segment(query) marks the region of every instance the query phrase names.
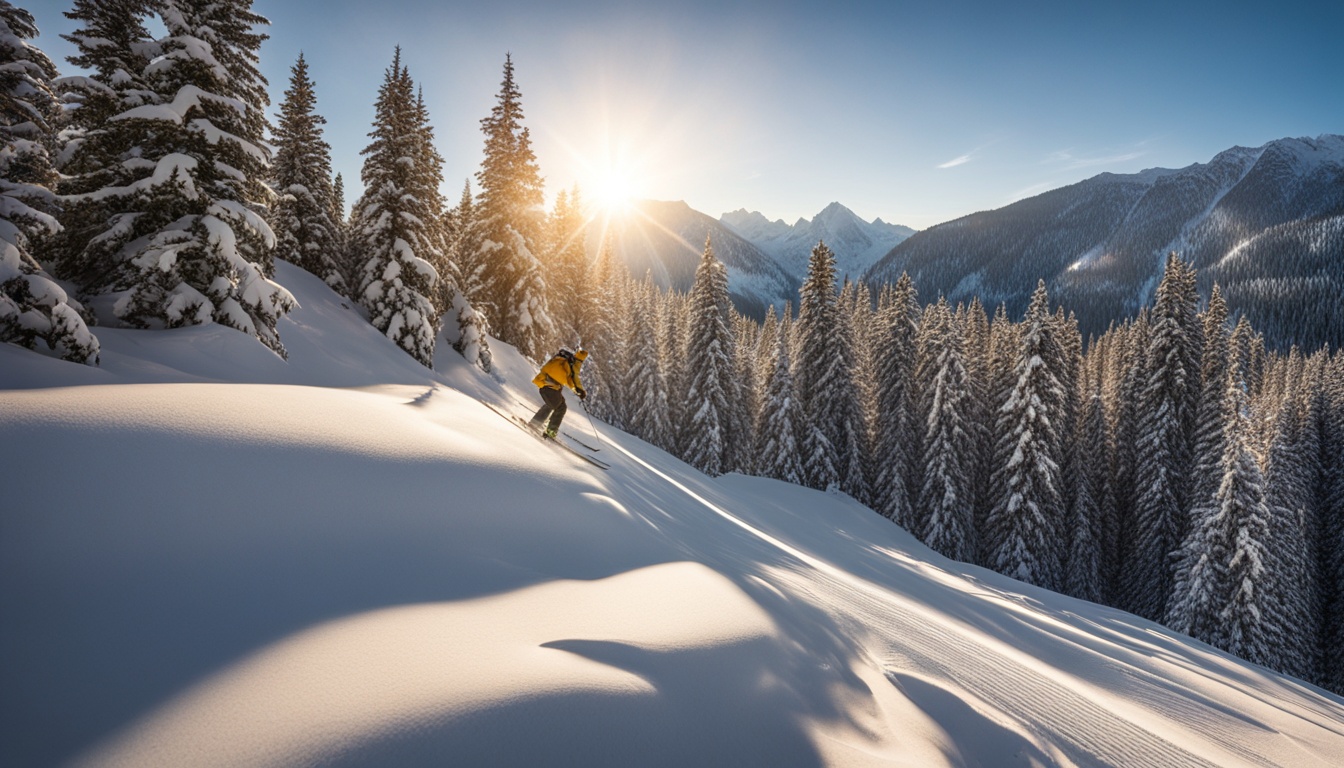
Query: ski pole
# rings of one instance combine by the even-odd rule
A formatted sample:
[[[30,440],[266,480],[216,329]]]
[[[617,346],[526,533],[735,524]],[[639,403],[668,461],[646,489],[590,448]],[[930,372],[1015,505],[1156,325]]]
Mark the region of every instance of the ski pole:
[[[584,411],[588,419],[595,438],[599,444],[603,442],[596,428],[590,412],[587,407],[586,402],[586,398],[581,398],[580,401]]]

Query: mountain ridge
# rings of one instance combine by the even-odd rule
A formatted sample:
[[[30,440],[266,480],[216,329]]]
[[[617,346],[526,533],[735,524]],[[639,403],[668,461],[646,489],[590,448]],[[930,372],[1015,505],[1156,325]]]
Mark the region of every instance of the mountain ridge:
[[[926,300],[941,295],[956,303],[978,294],[987,306],[1004,303],[1012,317],[1021,313],[1038,279],[1045,279],[1055,301],[1077,312],[1084,333],[1100,333],[1110,323],[1132,316],[1151,299],[1166,253],[1176,251],[1197,267],[1204,295],[1218,281],[1234,313],[1243,314],[1277,347],[1296,342],[1308,346],[1344,344],[1344,311],[1338,307],[1339,289],[1344,282],[1344,136],[1325,134],[1316,138],[1283,138],[1256,148],[1233,146],[1207,161],[1178,169],[1151,168],[1134,174],[1104,173],[1000,208],[970,214],[919,232],[891,249],[863,277],[873,285],[892,281],[907,271]],[[1287,314],[1272,305],[1287,300],[1300,308]],[[1251,245],[1253,258],[1232,259]]]

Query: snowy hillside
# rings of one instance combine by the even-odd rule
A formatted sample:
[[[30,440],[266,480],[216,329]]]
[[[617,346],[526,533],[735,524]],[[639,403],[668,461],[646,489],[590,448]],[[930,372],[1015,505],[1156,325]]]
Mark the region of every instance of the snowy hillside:
[[[723,214],[719,221],[771,256],[801,283],[806,276],[809,257],[812,249],[818,242],[825,242],[836,255],[838,277],[857,279],[896,246],[914,234],[915,230],[899,225],[889,224],[879,219],[867,223],[839,202],[833,202],[810,220],[801,218],[791,226],[780,220],[770,221],[760,213],[743,209]]]
[[[97,370],[0,344],[0,678],[0,766],[399,765],[1330,766],[1344,754],[1344,699],[1238,660],[1132,615],[1060,596],[936,555],[894,525],[845,497],[737,474],[714,479],[572,408],[565,426],[613,464],[606,473],[517,429],[482,403],[525,415],[535,404],[531,364],[495,343],[497,371],[484,375],[441,344],[435,371],[421,367],[312,276],[281,261],[277,277],[301,305],[277,324],[290,357],[285,362],[246,335],[214,325],[159,332],[99,328],[103,366]]]

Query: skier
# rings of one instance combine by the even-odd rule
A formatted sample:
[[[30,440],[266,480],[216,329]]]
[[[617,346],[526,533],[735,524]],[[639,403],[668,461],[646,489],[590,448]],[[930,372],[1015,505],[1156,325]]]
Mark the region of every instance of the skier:
[[[588,352],[581,348],[574,352],[563,346],[556,355],[547,362],[533,380],[544,403],[531,420],[529,425],[535,430],[541,430],[544,424],[543,438],[555,439],[567,409],[567,405],[563,393],[563,387],[568,386],[583,400],[587,397],[578,373],[583,362],[588,356]]]

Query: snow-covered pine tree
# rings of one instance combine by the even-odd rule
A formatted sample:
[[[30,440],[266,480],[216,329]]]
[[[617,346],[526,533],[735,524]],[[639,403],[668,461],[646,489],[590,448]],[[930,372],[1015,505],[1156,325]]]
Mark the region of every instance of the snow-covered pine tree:
[[[277,200],[271,210],[269,221],[276,236],[275,258],[284,259],[321,278],[333,290],[346,295],[351,294],[341,262],[340,224],[331,217],[334,209],[330,147],[322,136],[325,118],[315,112],[316,102],[315,87],[308,74],[308,66],[301,52],[291,71],[290,85],[280,106],[280,115],[274,134],[275,157],[272,166],[272,177]]]
[[[986,536],[990,512],[997,497],[991,484],[994,478],[994,468],[1005,463],[1007,457],[1000,457],[997,452],[998,446],[1008,444],[1009,437],[999,432],[1000,428],[1007,429],[1007,423],[1000,423],[998,412],[999,406],[1008,401],[1017,382],[1016,369],[1021,341],[1022,326],[1011,321],[1008,316],[1006,305],[1001,303],[996,309],[990,325],[988,364],[989,368],[986,374],[985,409],[992,443],[984,448],[989,454],[988,464],[979,470],[989,474],[984,483],[985,496],[974,509],[977,538],[977,562],[986,567],[993,567],[989,548],[990,537]]]
[[[1272,661],[1271,642],[1264,621],[1266,599],[1271,599],[1265,588],[1269,512],[1265,500],[1264,478],[1250,441],[1250,426],[1243,387],[1234,375],[1229,377],[1223,477],[1219,492],[1219,515],[1199,521],[1210,531],[1200,537],[1207,542],[1201,547],[1206,551],[1204,563],[1193,569],[1190,579],[1190,607],[1176,614],[1189,617],[1190,631],[1196,638],[1207,632],[1210,643],[1247,660],[1266,665]],[[1207,615],[1215,611],[1217,617],[1212,619]]]
[[[904,272],[893,287],[884,289],[880,298],[873,351],[875,374],[874,456],[873,505],[876,511],[908,529],[911,525],[911,496],[907,484],[913,457],[911,447],[918,444],[916,425],[912,417],[912,379],[914,374],[919,312],[917,293],[910,277]]]
[[[1265,461],[1265,499],[1268,510],[1268,528],[1265,545],[1262,615],[1263,626],[1270,641],[1267,659],[1260,662],[1278,671],[1308,680],[1315,676],[1319,620],[1316,557],[1319,533],[1315,493],[1319,471],[1319,436],[1313,405],[1311,368],[1294,347],[1289,356],[1287,385]]]
[[[666,291],[660,296],[659,323],[657,337],[665,380],[669,395],[669,424],[672,430],[660,446],[670,453],[681,456],[684,448],[686,436],[683,426],[688,420],[687,408],[689,404],[687,392],[689,377],[686,334],[688,296],[672,291]]]
[[[1122,324],[1113,353],[1115,357],[1113,383],[1108,397],[1112,405],[1108,410],[1109,428],[1113,441],[1112,472],[1116,518],[1120,525],[1119,535],[1115,545],[1104,550],[1108,562],[1117,566],[1109,571],[1110,577],[1108,590],[1114,605],[1124,606],[1124,585],[1123,570],[1138,538],[1136,518],[1137,490],[1136,484],[1138,459],[1137,446],[1142,387],[1147,378],[1148,357],[1146,352],[1151,333],[1147,307],[1142,307],[1135,319]]]
[[[636,280],[624,268],[611,273],[607,288],[604,292],[604,302],[611,315],[604,324],[608,336],[602,346],[603,354],[601,361],[604,389],[603,408],[599,413],[613,425],[626,429],[633,418],[633,403],[629,381],[626,376],[630,366],[633,352],[626,344],[632,333],[631,328],[636,301]]]
[[[1200,392],[1196,404],[1196,419],[1193,437],[1192,509],[1206,508],[1215,501],[1219,484],[1221,460],[1224,452],[1223,435],[1226,413],[1222,402],[1225,396],[1226,382],[1233,365],[1231,330],[1228,324],[1229,311],[1219,286],[1215,284],[1212,288],[1207,309],[1202,315],[1204,346],[1202,351]],[[1194,514],[1191,521],[1198,524],[1199,514]]]
[[[992,568],[1003,574],[1049,589],[1060,589],[1062,576],[1061,533],[1064,513],[1061,470],[1063,442],[1056,425],[1061,419],[1066,396],[1055,367],[1060,359],[1056,328],[1049,311],[1047,290],[1042,279],[1034,293],[1024,321],[1020,350],[1015,368],[1016,382],[1007,400],[999,406],[997,434],[1005,441],[996,448],[997,461],[991,487],[998,492],[984,532]]]
[[[975,530],[979,531],[982,523],[988,516],[991,504],[989,486],[993,466],[995,417],[990,395],[993,384],[993,351],[989,318],[979,297],[973,297],[964,313],[959,311],[965,342],[969,398],[968,429],[972,432],[971,446],[973,467],[970,472],[972,480],[971,504]]]
[[[847,373],[848,383],[837,390],[833,403],[839,429],[833,435],[839,455],[841,474],[839,484],[841,490],[862,503],[869,503],[870,490],[868,477],[869,461],[866,457],[869,450],[868,421],[865,414],[863,402],[864,391],[859,380],[858,348],[865,345],[870,301],[865,288],[862,296],[847,280],[838,300],[835,354],[840,355],[843,363],[838,369]],[[863,302],[862,312],[857,307],[859,301]]]
[[[480,121],[486,138],[483,163],[476,176],[479,184],[478,209],[480,261],[482,265],[482,291],[479,304],[500,339],[515,346],[525,355],[537,359],[554,334],[547,304],[546,286],[537,256],[542,249],[543,205],[543,183],[532,148],[529,130],[522,125],[521,92],[515,84],[511,56],[506,56],[503,81],[493,113]]]
[[[347,224],[346,214],[345,188],[342,173],[336,172],[332,184],[331,207],[329,213],[331,220],[337,225],[339,229],[343,230]]]
[[[779,323],[771,329],[768,323],[773,349],[769,370],[759,397],[756,439],[756,474],[796,484],[804,483],[804,469],[801,465],[797,435],[802,416],[790,368],[788,333],[788,323]]]
[[[584,376],[585,386],[589,394],[588,402],[594,414],[613,424],[617,424],[616,418],[613,387],[619,387],[619,381],[607,379],[617,374],[617,359],[622,340],[615,336],[614,318],[620,309],[614,305],[613,296],[620,290],[618,281],[628,276],[628,270],[623,263],[618,265],[609,233],[601,244],[590,274],[597,293],[603,298],[603,310],[583,320],[583,337],[590,353],[590,361],[585,365]],[[677,400],[673,396],[670,404],[674,412],[677,407]],[[669,370],[667,380],[670,387],[673,381]]]
[[[736,436],[731,434],[732,387],[734,372],[734,341],[729,323],[730,304],[726,269],[714,254],[711,240],[707,238],[690,296],[687,373],[688,378],[687,405],[689,416],[687,423],[685,460],[708,475],[718,475],[726,470]]]
[[[1101,602],[1104,597],[1102,543],[1111,532],[1106,527],[1107,520],[1098,500],[1105,491],[1108,454],[1100,384],[1090,382],[1083,385],[1087,394],[1081,403],[1081,412],[1076,434],[1071,446],[1065,450],[1078,453],[1074,467],[1075,475],[1061,478],[1072,485],[1072,501],[1064,527],[1068,540],[1063,584],[1065,593],[1091,602]]]
[[[55,179],[48,148],[60,106],[50,83],[57,73],[55,65],[41,50],[27,41],[39,35],[31,13],[0,0],[0,138],[4,139],[0,152],[0,342],[15,343],[75,362],[98,364],[100,345],[82,317],[83,308],[66,293],[41,266],[29,250],[34,239],[57,232],[60,226],[52,215],[57,206],[51,187]]]
[[[1124,569],[1123,608],[1154,621],[1162,619],[1172,589],[1174,555],[1183,543],[1189,523],[1184,484],[1188,481],[1193,403],[1199,388],[1197,342],[1190,330],[1195,323],[1198,297],[1195,291],[1193,271],[1173,253],[1168,257],[1165,275],[1159,285],[1151,319],[1151,338],[1147,346],[1147,379],[1137,400],[1139,407],[1136,445],[1134,535]]]
[[[488,325],[485,315],[472,304],[471,296],[479,295],[480,272],[473,260],[478,252],[475,243],[475,210],[469,181],[464,184],[463,193],[458,205],[445,213],[443,231],[446,266],[450,271],[454,288],[451,305],[443,328],[456,352],[488,373],[492,367],[492,355],[488,341]]]
[[[649,273],[642,284],[631,285],[629,321],[625,324],[623,346],[626,353],[626,365],[620,372],[623,392],[628,402],[626,429],[654,445],[664,440],[669,432],[667,388],[660,357],[655,330],[659,318],[657,312],[658,292]]]
[[[446,232],[446,205],[440,189],[443,183],[443,160],[435,147],[434,131],[423,95],[423,86],[417,86],[414,116],[415,149],[414,162],[416,194],[426,217],[426,240],[429,244],[425,256],[439,273],[439,281],[430,297],[440,315],[448,312],[457,289],[454,276],[458,271],[450,262]]]
[[[851,449],[856,446],[852,426],[861,422],[852,374],[852,355],[848,348],[850,340],[843,335],[847,324],[841,314],[836,288],[835,255],[822,241],[812,249],[806,278],[800,289],[799,315],[796,324],[797,348],[793,357],[795,370],[794,377],[803,414],[802,437],[803,462],[807,486],[822,489],[835,485],[842,487],[853,478],[849,466]]]
[[[557,195],[555,206],[548,222],[548,246],[546,250],[545,269],[549,291],[548,300],[558,339],[587,339],[585,321],[596,313],[592,305],[597,299],[590,273],[586,234],[586,220],[580,188],[576,185],[569,191],[561,190]]]
[[[361,153],[366,157],[360,174],[366,189],[352,213],[350,248],[360,264],[356,298],[369,311],[371,324],[425,366],[433,366],[436,311],[430,298],[440,277],[431,260],[436,252],[438,236],[431,230],[433,219],[419,194],[423,192],[423,168],[417,168],[421,147],[420,114],[411,77],[402,63],[399,46],[378,93],[370,144]]]
[[[750,351],[739,348],[739,357],[750,356],[752,359],[752,372],[749,380],[753,391],[749,401],[755,409],[751,412],[753,441],[749,448],[751,455],[751,462],[747,474],[760,475],[758,458],[760,451],[759,432],[762,426],[760,420],[770,378],[776,363],[776,346],[778,342],[778,332],[779,318],[777,308],[772,304],[768,309],[757,334],[757,345]]]
[[[756,358],[754,352],[759,344],[760,327],[756,321],[739,313],[734,309],[730,309],[731,327],[734,339],[734,372],[731,378],[732,389],[730,396],[732,421],[730,431],[734,438],[730,445],[732,449],[728,467],[734,472],[749,474],[754,463],[755,429],[755,418],[759,408],[757,397],[758,391],[753,385]]]
[[[160,0],[154,5],[167,33],[153,48],[158,55],[142,71],[144,87],[120,91],[94,77],[85,81],[87,88],[112,94],[111,117],[76,138],[63,154],[64,234],[55,245],[62,272],[80,284],[86,293],[114,298],[113,314],[135,327],[171,327],[216,322],[252,335],[281,355],[285,354],[275,324],[295,303],[290,293],[272,280],[274,235],[257,211],[264,205],[270,156],[264,146],[266,82],[257,69],[257,50],[266,36],[253,30],[267,21],[251,11],[251,1],[207,2]],[[82,31],[71,36],[89,59],[109,42]],[[135,58],[136,45],[122,56],[99,51],[98,60]],[[108,12],[124,10],[122,4],[110,3]],[[83,9],[102,19],[102,8]]]
[[[851,494],[862,503],[870,507],[875,506],[876,495],[874,481],[879,471],[875,446],[877,431],[877,362],[880,351],[875,348],[879,325],[871,291],[865,282],[846,284],[847,292],[842,290],[842,302],[849,318],[853,375],[856,405],[859,422],[855,430],[859,443],[850,472],[858,486]]]
[[[968,428],[971,403],[965,362],[964,333],[944,298],[926,312],[921,322],[923,360],[920,373],[922,392],[922,481],[918,489],[916,521],[919,527],[913,532],[932,548],[950,558],[968,562],[974,555],[977,546],[971,501],[974,452],[971,447],[972,432]]]
[[[1167,626],[1207,641],[1213,634],[1208,623],[1217,617],[1201,604],[1207,597],[1197,592],[1192,581],[1198,569],[1212,567],[1206,562],[1214,546],[1226,546],[1226,542],[1210,540],[1211,536],[1221,535],[1212,519],[1222,514],[1219,498],[1225,452],[1224,434],[1228,421],[1237,415],[1228,412],[1227,393],[1230,375],[1241,382],[1231,358],[1231,333],[1228,324],[1228,308],[1216,283],[1212,290],[1208,307],[1202,318],[1205,343],[1202,354],[1200,391],[1196,406],[1197,413],[1193,441],[1194,470],[1191,475],[1191,527],[1186,536],[1174,569],[1172,593],[1169,598],[1164,622]]]
[[[76,31],[60,36],[76,47],[77,53],[67,60],[92,74],[62,77],[56,84],[65,101],[75,106],[67,117],[67,149],[75,149],[91,131],[106,138],[121,135],[123,126],[107,123],[110,119],[128,109],[158,102],[160,96],[146,85],[144,69],[160,51],[158,43],[152,40],[144,24],[152,5],[151,0],[73,0],[72,10],[64,12],[65,17],[82,24]],[[91,165],[75,169],[80,174],[105,169],[107,178],[91,180],[95,188],[114,185],[120,171],[114,163],[116,150],[124,151],[135,145],[108,141],[97,152],[83,156]]]

